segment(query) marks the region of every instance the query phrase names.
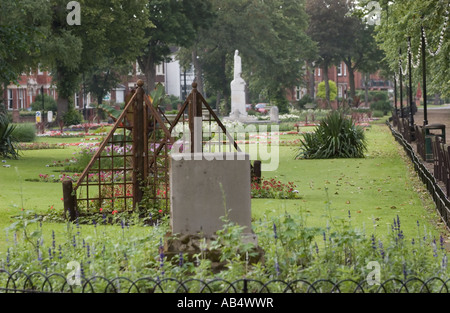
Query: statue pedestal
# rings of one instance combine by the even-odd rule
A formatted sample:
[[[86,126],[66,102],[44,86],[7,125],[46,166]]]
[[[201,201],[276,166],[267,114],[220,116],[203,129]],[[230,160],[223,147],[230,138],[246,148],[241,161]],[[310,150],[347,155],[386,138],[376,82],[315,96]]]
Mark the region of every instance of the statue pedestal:
[[[228,152],[224,153],[201,153],[171,154],[170,167],[170,189],[171,225],[173,234],[194,235],[201,234],[207,237],[213,236],[217,231],[222,229],[224,224],[222,218],[226,216],[230,221],[245,227],[244,234],[251,236],[251,208],[250,159],[249,155],[241,152]]]
[[[246,97],[245,88],[246,84],[244,80],[240,77],[233,80],[230,85],[231,89],[231,110],[230,117],[237,119],[234,117],[247,117],[246,104]]]

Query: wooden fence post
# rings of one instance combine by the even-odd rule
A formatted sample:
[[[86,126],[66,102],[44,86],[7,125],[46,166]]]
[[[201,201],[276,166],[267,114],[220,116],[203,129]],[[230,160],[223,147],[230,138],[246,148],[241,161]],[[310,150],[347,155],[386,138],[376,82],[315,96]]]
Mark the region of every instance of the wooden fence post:
[[[76,194],[73,193],[73,182],[70,180],[64,180],[62,184],[63,188],[63,194],[64,210],[65,218],[67,218],[67,211],[69,214],[69,219],[70,221],[74,221],[76,219],[77,215],[77,205]]]
[[[253,173],[254,177],[258,183],[259,184],[261,180],[261,161],[259,160],[255,160],[253,166]]]

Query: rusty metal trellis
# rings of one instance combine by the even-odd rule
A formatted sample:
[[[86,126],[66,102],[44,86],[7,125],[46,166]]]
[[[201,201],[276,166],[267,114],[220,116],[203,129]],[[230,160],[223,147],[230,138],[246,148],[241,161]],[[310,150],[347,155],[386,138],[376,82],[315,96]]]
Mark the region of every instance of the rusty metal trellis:
[[[216,114],[197,90],[197,83],[192,84],[193,89],[181,107],[178,113],[173,120],[169,119],[159,107],[155,107],[150,97],[143,90],[143,80],[138,80],[137,89],[129,94],[124,109],[80,176],[75,185],[70,181],[63,182],[64,204],[65,212],[70,214],[69,219],[74,220],[81,209],[93,212],[98,209],[107,207],[111,210],[124,211],[132,211],[138,208],[144,200],[165,209],[169,208],[169,154],[175,146],[182,152],[194,152],[195,142],[194,126],[196,117],[202,124],[202,138],[201,151],[241,151],[235,140],[227,131],[225,127]],[[210,134],[216,134],[215,141]],[[180,138],[180,134],[188,135],[184,137]]]

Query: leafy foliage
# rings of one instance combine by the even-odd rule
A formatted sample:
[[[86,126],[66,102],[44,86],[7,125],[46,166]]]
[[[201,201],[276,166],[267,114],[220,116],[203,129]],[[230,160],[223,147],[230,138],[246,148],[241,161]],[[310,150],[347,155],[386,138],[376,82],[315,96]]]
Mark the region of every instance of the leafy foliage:
[[[12,135],[16,141],[21,142],[32,142],[35,140],[36,136],[36,128],[35,124],[31,123],[22,123],[14,125],[14,129],[12,133]]]
[[[360,158],[364,157],[364,153],[367,145],[363,128],[355,125],[352,119],[346,117],[341,113],[337,111],[332,111],[328,116],[324,118],[316,129],[314,133],[305,133],[303,139],[301,139],[301,145],[300,150],[296,158],[311,159],[342,158]]]
[[[335,82],[330,80],[327,82],[329,83],[330,95],[330,99],[331,101],[335,100],[335,99],[337,95],[337,87]],[[323,81],[318,84],[318,88],[317,95],[319,98],[326,99],[325,81]]]
[[[70,107],[68,112],[66,112],[63,116],[63,120],[65,125],[69,126],[70,125],[76,125],[81,123],[83,119],[83,118],[80,112],[72,107]]]
[[[57,110],[57,105],[55,99],[51,96],[44,94],[44,110],[47,111],[51,111],[56,112]],[[34,111],[42,111],[42,94],[38,94],[35,98],[35,103],[34,101],[31,105],[31,109]]]
[[[385,61],[388,63],[390,74],[395,73],[399,76],[399,58],[402,62],[403,70],[407,67],[408,49],[408,37],[411,37],[412,63],[420,66],[412,69],[413,81],[421,81],[422,73],[422,64],[421,59],[422,53],[418,51],[421,45],[422,25],[425,31],[427,40],[426,56],[427,88],[429,93],[439,93],[445,97],[450,95],[450,69],[449,65],[450,45],[448,29],[446,25],[446,16],[448,17],[449,6],[448,1],[422,0],[413,0],[409,1],[398,1],[392,2],[384,1],[380,3],[381,7],[381,24],[376,27],[376,39],[380,47],[386,54]],[[440,51],[437,55],[435,53],[438,48],[442,37],[442,45]],[[398,53],[401,48],[401,54]]]
[[[0,114],[0,155],[4,158],[13,159],[17,159],[19,155],[16,145],[16,140],[12,135],[15,129],[14,125],[10,124],[8,117],[4,114]]]

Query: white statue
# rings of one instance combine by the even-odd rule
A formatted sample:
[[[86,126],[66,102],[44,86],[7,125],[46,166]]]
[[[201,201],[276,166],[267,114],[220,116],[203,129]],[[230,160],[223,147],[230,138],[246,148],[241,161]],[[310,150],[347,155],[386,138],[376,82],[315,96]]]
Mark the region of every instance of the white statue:
[[[234,79],[241,78],[242,71],[241,58],[239,55],[239,54],[238,50],[235,51],[234,60]]]
[[[246,104],[246,99],[245,90],[246,82],[241,78],[242,70],[241,58],[239,55],[239,51],[236,49],[234,57],[234,78],[231,84],[231,111],[230,118],[234,120],[239,119],[239,117],[247,117]]]

